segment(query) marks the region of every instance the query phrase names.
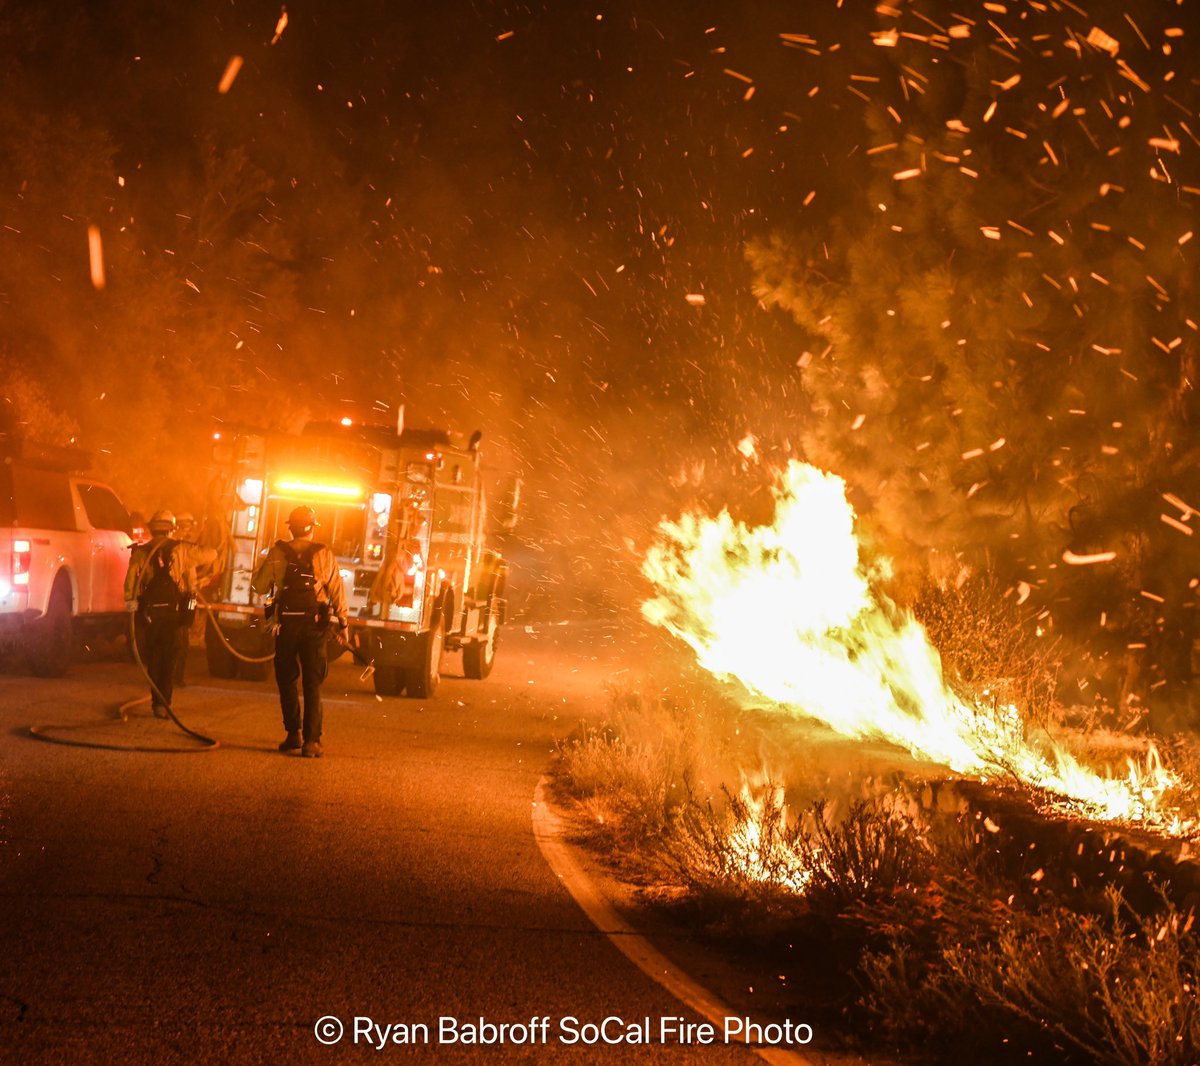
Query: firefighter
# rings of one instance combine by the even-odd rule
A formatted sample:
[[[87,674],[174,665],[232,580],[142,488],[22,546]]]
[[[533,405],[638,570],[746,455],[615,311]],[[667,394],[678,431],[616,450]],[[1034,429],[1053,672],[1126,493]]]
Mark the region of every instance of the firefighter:
[[[149,520],[150,541],[133,547],[125,583],[125,601],[128,612],[137,612],[135,627],[140,625],[146,651],[145,665],[150,678],[152,707],[156,717],[166,718],[174,687],[175,665],[179,647],[179,629],[191,623],[189,607],[195,569],[215,562],[216,554],[213,550],[173,539],[171,535],[177,523],[171,511],[159,510]]]
[[[190,621],[186,624],[181,624],[177,629],[178,644],[174,672],[174,682],[176,687],[186,687],[186,661],[190,646],[190,641],[193,625]],[[172,535],[175,540],[195,544],[196,521],[192,513],[184,511],[176,514],[176,525]],[[194,571],[189,584],[189,591],[194,590],[195,584]]]
[[[270,611],[276,630],[274,666],[286,736],[278,748],[286,754],[299,749],[304,757],[319,757],[324,753],[321,742],[323,725],[320,689],[327,672],[326,639],[330,625],[346,628],[346,606],[344,586],[336,558],[329,548],[312,540],[316,519],[313,508],[299,505],[288,517],[291,542],[277,541],[253,576],[252,589],[261,596],[273,592]],[[298,687],[301,680],[303,693],[303,724]]]

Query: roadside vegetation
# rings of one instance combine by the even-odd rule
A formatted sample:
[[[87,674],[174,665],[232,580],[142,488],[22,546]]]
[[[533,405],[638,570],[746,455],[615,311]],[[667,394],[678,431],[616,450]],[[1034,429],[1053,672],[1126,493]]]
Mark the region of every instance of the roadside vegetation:
[[[1014,842],[970,813],[930,814],[903,781],[861,778],[857,796],[809,762],[806,781],[789,776],[786,788],[765,772],[750,777],[738,771],[771,747],[759,717],[727,707],[650,700],[628,691],[613,693],[609,725],[577,732],[559,745],[557,784],[582,840],[616,863],[618,876],[640,886],[640,900],[762,974],[788,974],[794,1008],[851,1047],[924,1061],[1190,1064],[1200,1058],[1200,946],[1192,915],[1160,893],[1125,895],[1117,888],[1081,883],[1061,868],[1046,876]]]

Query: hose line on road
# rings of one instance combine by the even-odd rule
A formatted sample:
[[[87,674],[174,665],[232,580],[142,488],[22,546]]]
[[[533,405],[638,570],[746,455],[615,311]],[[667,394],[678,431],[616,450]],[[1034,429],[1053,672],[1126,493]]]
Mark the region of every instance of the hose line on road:
[[[93,728],[97,725],[107,725],[108,722],[73,725],[36,725],[29,728],[30,735],[43,741],[70,746],[127,752],[175,754],[213,751],[219,747],[219,741],[189,728],[179,719],[170,703],[152,680],[142,659],[138,648],[136,619],[138,611],[130,612],[129,642],[135,662],[151,689],[151,695],[128,701],[118,706],[117,714],[124,725],[129,721],[129,710],[133,707],[145,703],[152,703],[155,698],[164,706],[168,717],[183,733],[199,742],[200,747],[177,748],[137,745],[108,744],[96,741],[86,741],[55,735],[51,730],[57,732]]]

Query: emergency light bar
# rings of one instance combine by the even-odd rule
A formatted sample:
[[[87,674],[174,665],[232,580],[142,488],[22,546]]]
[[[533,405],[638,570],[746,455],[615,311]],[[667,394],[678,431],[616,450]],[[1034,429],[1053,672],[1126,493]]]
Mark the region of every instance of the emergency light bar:
[[[293,494],[299,494],[331,497],[349,500],[357,500],[363,498],[364,492],[362,488],[354,486],[348,486],[328,485],[290,480],[277,481],[274,486],[277,491]]]

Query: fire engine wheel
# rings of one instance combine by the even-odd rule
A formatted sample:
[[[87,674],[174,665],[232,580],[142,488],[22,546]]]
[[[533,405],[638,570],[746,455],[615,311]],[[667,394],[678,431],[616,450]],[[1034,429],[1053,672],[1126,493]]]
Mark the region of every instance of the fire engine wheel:
[[[65,673],[71,661],[72,643],[71,594],[67,580],[60,575],[53,585],[45,616],[40,622],[29,653],[30,668],[35,675],[45,677],[58,677]]]
[[[432,698],[435,694],[440,681],[442,656],[444,645],[444,623],[439,616],[433,629],[424,635],[421,642],[420,666],[405,671],[407,693],[410,697],[419,699]]]
[[[237,676],[243,680],[256,681],[266,680],[272,672],[272,664],[268,662],[247,662],[243,660],[238,660],[236,666]]]
[[[489,633],[486,640],[463,645],[463,664],[465,676],[469,679],[486,679],[492,671],[499,634],[498,628],[494,624],[489,627]]]
[[[402,667],[386,666],[375,666],[372,676],[375,691],[378,696],[399,696],[403,693],[405,685],[405,672]]]
[[[210,676],[223,679],[231,679],[236,677],[238,663],[236,658],[233,654],[221,641],[219,635],[214,631],[212,619],[206,619],[205,636],[206,659]]]

